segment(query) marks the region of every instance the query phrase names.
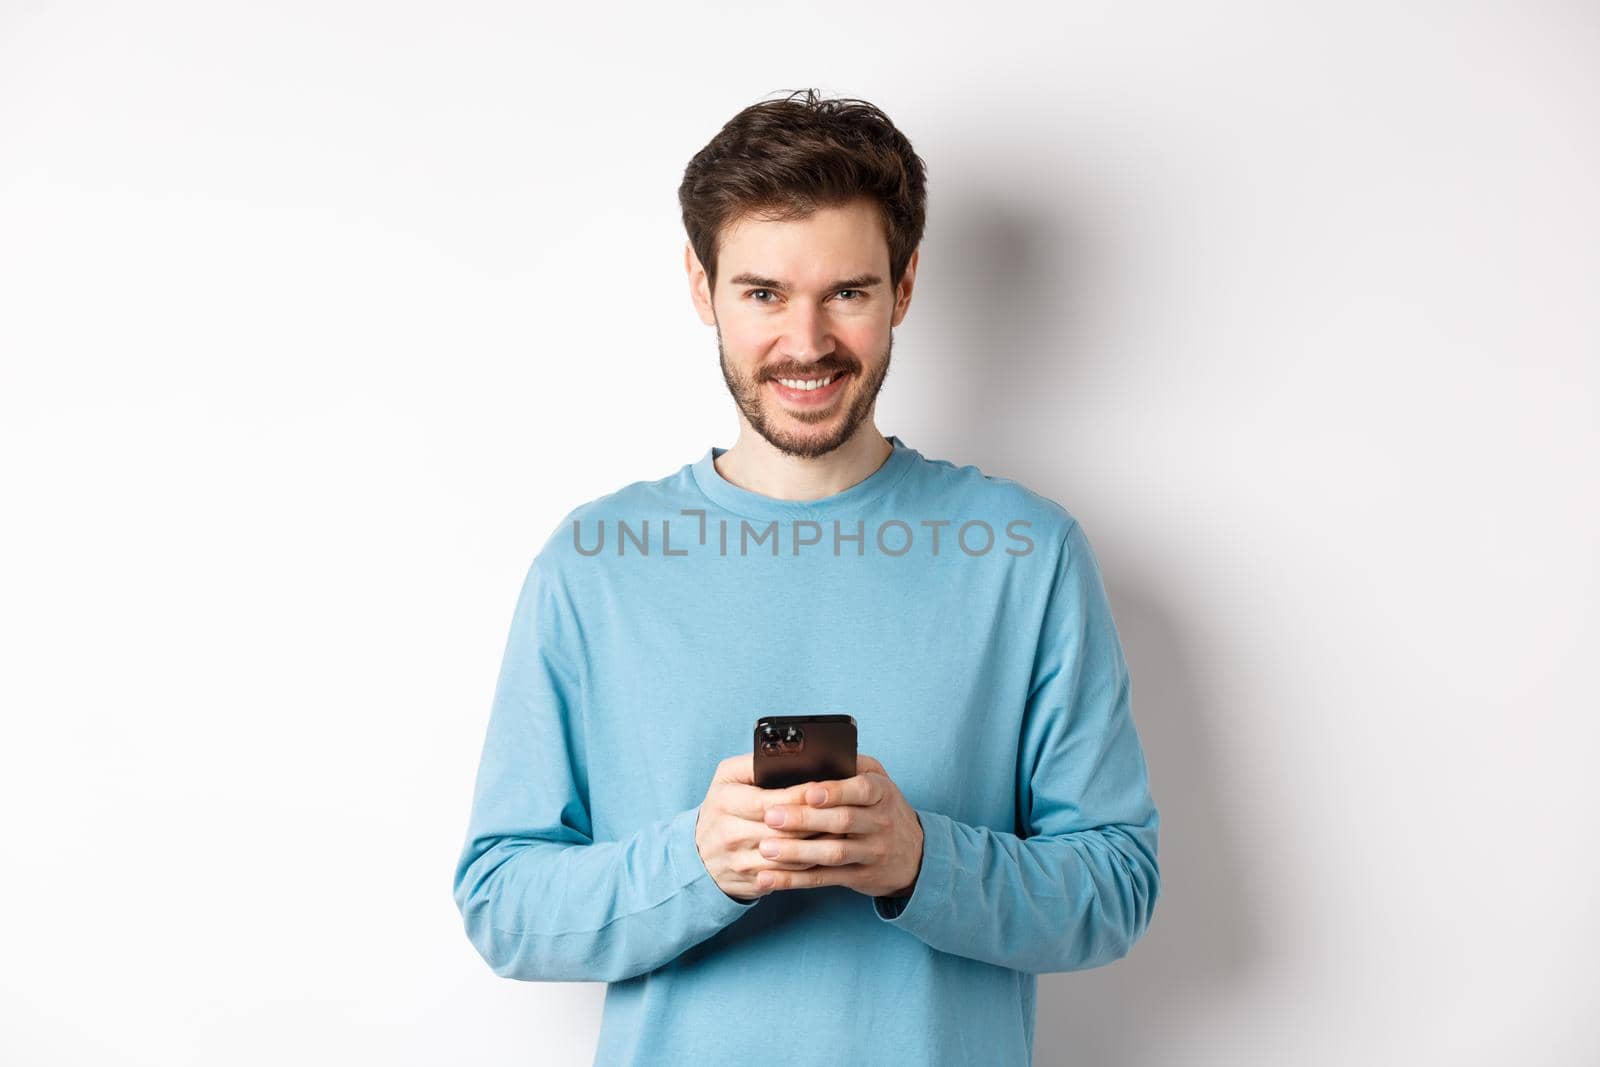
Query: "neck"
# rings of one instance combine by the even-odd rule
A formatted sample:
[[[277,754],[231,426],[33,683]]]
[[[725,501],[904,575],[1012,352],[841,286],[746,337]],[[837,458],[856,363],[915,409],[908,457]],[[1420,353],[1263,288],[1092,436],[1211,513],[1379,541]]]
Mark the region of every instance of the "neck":
[[[785,454],[752,430],[742,429],[736,444],[716,458],[713,464],[720,475],[737,487],[779,500],[806,501],[824,498],[843,491],[864,480],[881,467],[893,451],[893,445],[868,422],[844,444],[823,456],[808,458]]]

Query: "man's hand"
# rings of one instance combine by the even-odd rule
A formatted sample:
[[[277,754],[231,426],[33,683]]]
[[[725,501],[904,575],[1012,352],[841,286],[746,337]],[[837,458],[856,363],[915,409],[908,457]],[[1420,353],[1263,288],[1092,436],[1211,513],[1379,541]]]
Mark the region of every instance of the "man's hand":
[[[924,853],[921,821],[876,758],[859,754],[856,777],[803,784],[782,792],[765,809],[766,828],[758,850],[769,866],[756,872],[755,887],[763,894],[776,890],[842,885],[871,896],[906,897],[913,893]],[[819,831],[827,836],[807,839],[794,834]]]
[[[760,871],[779,870],[801,871],[811,866],[810,861],[795,863],[777,862],[763,858],[757,850],[758,841],[770,838],[804,839],[825,836],[810,830],[781,830],[770,828],[761,821],[765,812],[772,804],[800,802],[811,782],[773,791],[754,786],[753,755],[749,752],[720,761],[700,810],[695,831],[695,844],[710,875],[727,896],[743,900],[765,895],[765,887],[757,885],[756,878]]]

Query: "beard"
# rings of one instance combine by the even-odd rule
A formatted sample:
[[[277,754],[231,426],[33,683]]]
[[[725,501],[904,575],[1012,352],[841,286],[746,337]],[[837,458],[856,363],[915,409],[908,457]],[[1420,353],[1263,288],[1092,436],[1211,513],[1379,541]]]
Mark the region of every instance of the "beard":
[[[744,417],[755,431],[781,453],[800,458],[816,458],[832,452],[851,438],[870,414],[889,370],[893,344],[893,331],[871,378],[861,378],[861,366],[847,355],[837,355],[821,362],[819,367],[850,374],[852,380],[844,383],[844,390],[854,390],[842,419],[836,412],[837,403],[819,411],[771,411],[778,401],[769,399],[764,383],[777,375],[751,378],[739,374],[729,363],[719,326],[717,332],[719,360],[726,385]],[[788,419],[815,425],[834,424],[832,429],[813,434],[795,434],[782,429],[778,424]]]

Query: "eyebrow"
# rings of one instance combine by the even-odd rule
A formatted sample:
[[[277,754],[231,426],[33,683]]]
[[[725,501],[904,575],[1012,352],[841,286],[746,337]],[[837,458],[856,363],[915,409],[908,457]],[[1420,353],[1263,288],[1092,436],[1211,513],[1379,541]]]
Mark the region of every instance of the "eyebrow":
[[[790,292],[790,287],[777,279],[768,278],[745,272],[734,276],[729,281],[730,285],[741,286],[749,285],[785,293]],[[882,277],[868,273],[834,282],[828,289],[865,289],[882,283]]]

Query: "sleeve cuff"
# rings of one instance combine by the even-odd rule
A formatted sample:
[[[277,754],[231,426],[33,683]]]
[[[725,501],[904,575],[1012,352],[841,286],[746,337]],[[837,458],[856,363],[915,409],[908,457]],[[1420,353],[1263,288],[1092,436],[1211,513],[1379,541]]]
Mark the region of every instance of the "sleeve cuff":
[[[706,868],[695,841],[695,836],[700,804],[674,815],[668,825],[668,839],[672,865],[678,883],[708,914],[721,921],[731,922],[752,909],[764,898],[758,897],[748,900],[737,899],[724,892]]]
[[[914,808],[923,830],[923,853],[920,870],[911,896],[907,898],[873,897],[874,910],[882,920],[912,931],[925,927],[940,914],[940,909],[948,906],[950,877],[955,861],[953,834],[949,817],[937,812]]]

